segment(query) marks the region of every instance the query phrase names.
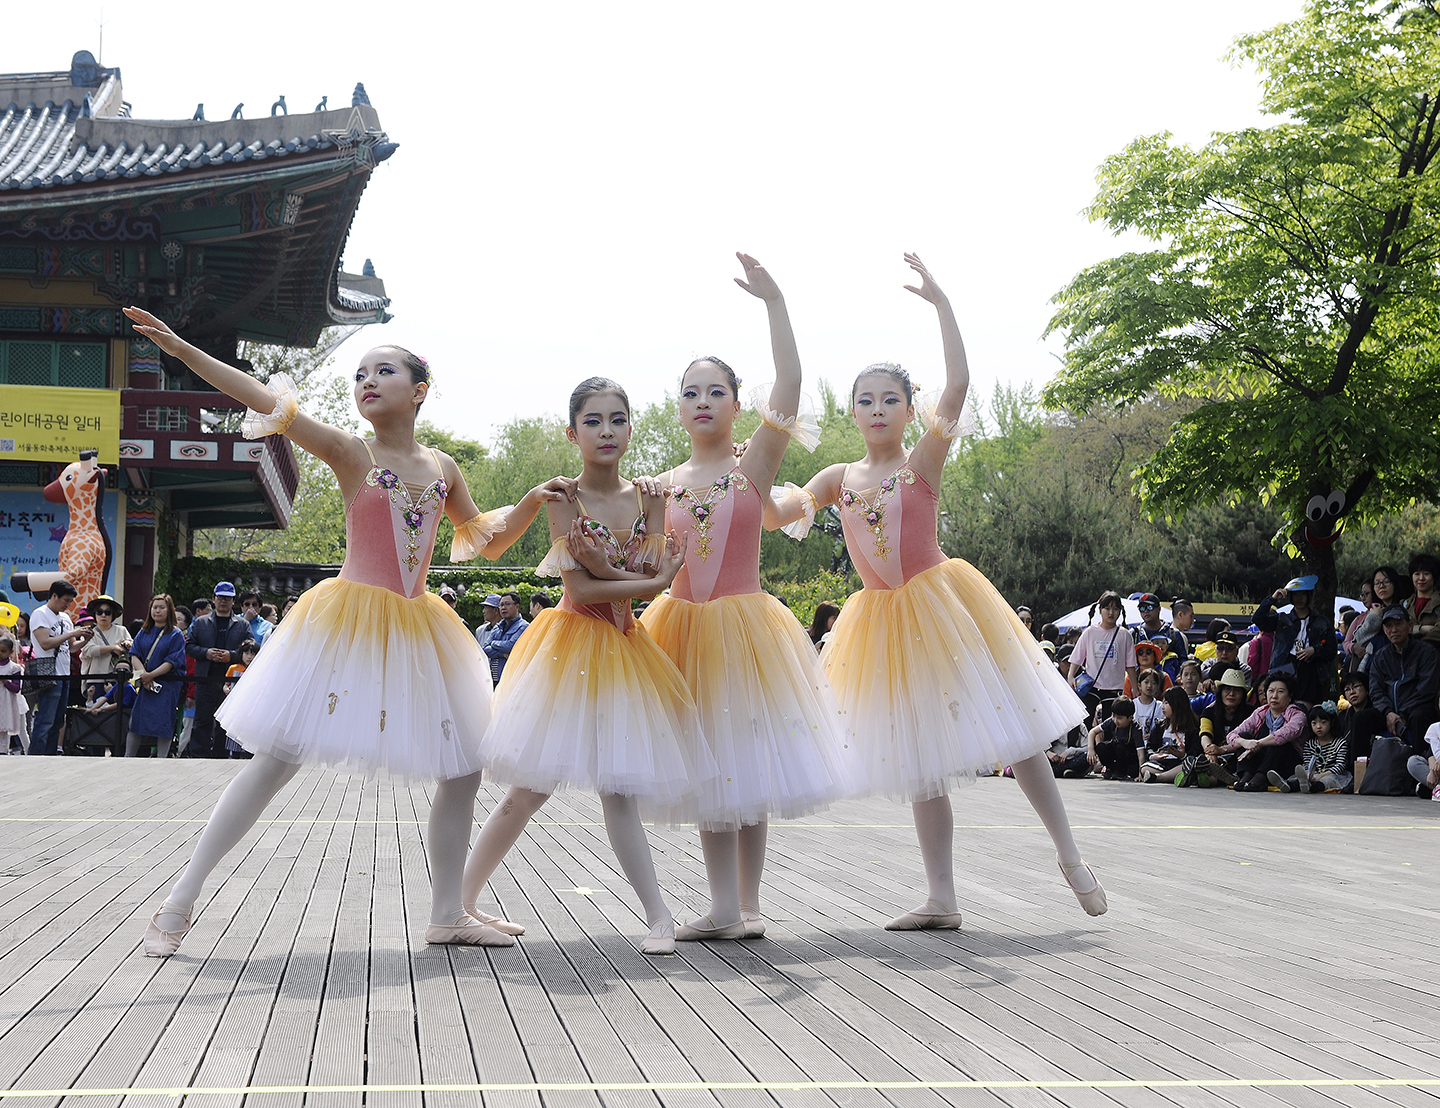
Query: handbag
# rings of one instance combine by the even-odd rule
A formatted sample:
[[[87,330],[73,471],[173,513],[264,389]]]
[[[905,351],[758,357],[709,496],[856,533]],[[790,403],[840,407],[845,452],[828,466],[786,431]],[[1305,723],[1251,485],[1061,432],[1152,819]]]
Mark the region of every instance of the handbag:
[[[1407,768],[1407,763],[1413,749],[1407,741],[1389,736],[1384,736],[1373,739],[1365,775],[1357,792],[1364,795],[1385,796],[1414,796],[1416,783]]]
[[[53,677],[56,673],[55,657],[36,657],[31,659],[26,668],[26,678],[22,685],[22,693],[27,697],[35,697],[40,695],[56,683],[52,681],[34,681],[30,677]]]
[[[163,691],[161,687],[162,678],[155,678],[154,687],[143,686],[138,677],[132,677],[129,682],[137,694],[143,690],[158,694]],[[153,655],[159,644],[168,634],[157,632],[156,637],[145,657],[144,665],[147,673]]]
[[[1090,694],[1094,689],[1096,678],[1083,669],[1075,682],[1075,691],[1082,699]],[[1105,657],[1108,658],[1121,628],[1118,622],[1115,631],[1107,648]]]

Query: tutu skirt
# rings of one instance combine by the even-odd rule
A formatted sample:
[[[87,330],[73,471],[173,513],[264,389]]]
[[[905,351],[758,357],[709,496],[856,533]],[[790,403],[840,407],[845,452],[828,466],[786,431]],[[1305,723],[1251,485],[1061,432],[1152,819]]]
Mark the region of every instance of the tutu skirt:
[[[641,620],[661,649],[674,661],[695,697],[704,733],[720,769],[728,819],[712,821],[712,826],[756,824],[773,817],[794,818],[821,809],[830,801],[864,788],[857,755],[840,735],[838,705],[822,673],[814,647],[789,610],[775,597],[759,592],[695,603],[663,594],[650,604]]]
[[[864,589],[848,598],[822,656],[825,671],[839,698],[848,742],[860,750],[873,791],[909,803],[945,795],[958,782],[1035,755],[1085,720],[1086,709],[998,592],[980,572],[964,560],[952,559],[921,572],[896,590]]]
[[[517,641],[497,689],[493,716],[481,746],[483,765],[498,781],[548,795],[568,786],[638,798],[642,818],[668,824],[693,823],[712,814],[719,801],[719,771],[705,741],[693,699],[676,668],[638,624],[622,633],[612,622],[577,612],[552,607],[541,613]]]
[[[382,770],[402,778],[452,779],[480,771],[479,744],[490,719],[491,679],[477,642],[453,611],[434,593],[408,598],[384,588],[332,578],[307,591],[269,638],[215,718],[246,751],[269,754],[290,763],[320,763],[368,776]]]

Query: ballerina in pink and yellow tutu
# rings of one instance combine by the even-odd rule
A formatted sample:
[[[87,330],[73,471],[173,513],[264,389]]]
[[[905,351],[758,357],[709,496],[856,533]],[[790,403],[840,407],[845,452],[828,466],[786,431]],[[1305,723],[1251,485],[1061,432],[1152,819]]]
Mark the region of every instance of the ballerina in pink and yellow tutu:
[[[173,955],[189,928],[204,879],[259,818],[272,799],[304,763],[319,763],[369,777],[378,772],[437,781],[426,837],[432,884],[432,912],[426,942],[509,946],[515,939],[488,925],[502,920],[471,917],[462,906],[461,881],[481,769],[480,742],[491,715],[490,679],[476,641],[451,609],[425,586],[441,512],[456,525],[451,559],[498,556],[520,536],[547,500],[567,498],[574,483],[560,477],[529,492],[519,505],[480,514],[452,457],[415,442],[415,418],[431,387],[429,364],[403,348],[383,345],[366,353],[354,375],[354,398],[375,436],[366,440],[305,415],[290,377],[278,374],[266,385],[188,344],[148,311],[126,308],[137,329],[212,385],[249,406],[243,433],[251,439],[278,432],[331,466],[346,504],[346,557],[340,575],[308,590],[286,616],[216,717],[228,734],[253,754],[227,786],[207,823],[189,863],[144,935],[147,955]]]
[[[838,505],[848,551],[865,587],[846,601],[820,660],[839,698],[846,737],[860,751],[873,790],[912,805],[929,887],[926,903],[888,922],[889,929],[957,928],[961,924],[953,878],[953,811],[948,793],[955,784],[1006,763],[1054,840],[1061,871],[1087,913],[1105,912],[1105,892],[1080,858],[1045,749],[1084,720],[1085,710],[1005,600],[981,573],[964,560],[946,558],[937,541],[938,489],[949,446],[955,437],[970,378],[963,345],[950,303],[916,255],[905,258],[922,283],[905,287],[937,307],[947,368],[947,383],[933,407],[921,408],[924,433],[911,451],[904,448],[905,429],[917,417],[909,375],[896,364],[871,365],[857,377],[852,390],[853,414],[868,447],[861,461],[826,467],[801,490],[793,486],[766,509],[766,524],[803,539],[818,507]]]

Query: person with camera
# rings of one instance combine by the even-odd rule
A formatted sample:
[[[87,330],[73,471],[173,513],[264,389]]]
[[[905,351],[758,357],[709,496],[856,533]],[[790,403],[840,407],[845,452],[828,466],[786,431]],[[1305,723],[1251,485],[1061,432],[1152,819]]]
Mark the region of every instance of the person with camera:
[[[76,629],[67,613],[76,600],[77,590],[70,582],[60,578],[51,584],[47,601],[33,610],[30,621],[33,655],[26,674],[32,678],[39,676],[69,677],[71,673],[71,645],[88,643],[92,632],[89,628]],[[38,694],[29,750],[30,755],[54,755],[58,753],[60,732],[65,718],[64,707],[69,682],[57,680],[37,681]]]
[[[125,757],[136,757],[143,746],[155,744],[157,758],[167,758],[171,740],[175,732],[178,706],[185,687],[186,647],[185,637],[176,625],[175,607],[169,594],[157,594],[151,600],[147,617],[132,645],[131,668],[135,699],[131,712],[125,746]]]

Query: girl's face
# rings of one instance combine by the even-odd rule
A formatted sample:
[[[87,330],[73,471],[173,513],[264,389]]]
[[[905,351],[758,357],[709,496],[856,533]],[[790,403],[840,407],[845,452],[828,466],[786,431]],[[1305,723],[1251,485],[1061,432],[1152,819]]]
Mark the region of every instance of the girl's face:
[[[1160,682],[1154,676],[1148,675],[1139,680],[1139,691],[1142,698],[1153,700],[1160,696],[1163,690]]]
[[[15,625],[15,631],[18,641],[29,638],[30,632],[29,624],[27,615],[23,615],[19,616]]]
[[[1192,698],[1197,694],[1200,680],[1199,673],[1192,667],[1186,667],[1180,672],[1179,683]]]
[[[727,439],[733,438],[733,424],[740,411],[740,402],[731,391],[726,375],[711,362],[700,362],[690,368],[682,381],[678,403],[679,421],[691,437],[723,436]]]
[[[600,392],[587,397],[584,405],[575,418],[575,426],[566,429],[567,438],[578,446],[585,464],[615,464],[627,450],[632,431],[630,416],[622,397],[613,392]]]
[[[1107,629],[1113,628],[1123,610],[1123,605],[1118,603],[1112,603],[1101,608],[1100,613],[1102,621],[1102,625]]]
[[[1434,573],[1428,569],[1419,569],[1412,573],[1412,580],[1416,593],[1422,596],[1430,595],[1434,586]]]
[[[867,444],[890,445],[902,442],[906,426],[914,419],[914,407],[906,401],[904,392],[898,382],[886,375],[874,374],[861,377],[856,383],[852,404],[852,415]]]
[[[1162,712],[1164,719],[1168,722],[1173,722],[1173,711],[1172,706],[1168,700],[1162,700]]]
[[[1329,719],[1322,717],[1315,717],[1310,722],[1312,731],[1317,739],[1325,740],[1330,736],[1332,725]]]
[[[7,640],[0,640],[0,666],[10,662],[12,651],[11,641]]]
[[[828,616],[826,622],[826,631],[833,629],[839,613],[838,612]]]
[[[1394,585],[1388,576],[1382,573],[1377,573],[1373,580],[1372,587],[1375,597],[1383,602],[1388,602],[1394,594]]]
[[[1267,689],[1266,694],[1267,705],[1272,713],[1278,714],[1291,704],[1290,694],[1285,684],[1278,680],[1272,682]]]
[[[150,611],[151,619],[155,625],[160,626],[164,625],[167,619],[168,611],[168,606],[163,599],[154,599],[151,604]]]
[[[376,418],[407,414],[413,416],[419,402],[423,401],[428,392],[428,383],[415,383],[394,347],[377,347],[364,356],[354,374],[353,394],[357,409],[362,417],[373,423]]]
[[[252,649],[244,649],[241,654],[241,663],[248,666],[253,662],[256,656],[256,652]]]

